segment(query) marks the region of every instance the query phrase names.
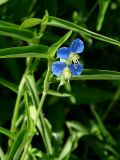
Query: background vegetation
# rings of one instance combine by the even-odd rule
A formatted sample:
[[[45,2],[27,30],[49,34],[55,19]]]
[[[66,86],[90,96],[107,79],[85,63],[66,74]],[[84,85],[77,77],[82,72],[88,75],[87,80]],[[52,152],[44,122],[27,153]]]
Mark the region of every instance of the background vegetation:
[[[46,160],[120,160],[120,155],[120,96],[120,39],[119,35],[120,31],[120,0],[57,0],[0,0],[0,159],[3,160],[38,160],[36,159]],[[56,51],[61,46],[68,46],[77,36],[84,41],[85,46],[84,53],[80,56],[84,64],[84,72],[79,77],[72,77],[70,84],[66,84],[60,87],[59,92],[56,91],[59,84],[60,79],[55,77],[51,73],[51,63],[56,60]],[[43,91],[48,95],[45,98]]]

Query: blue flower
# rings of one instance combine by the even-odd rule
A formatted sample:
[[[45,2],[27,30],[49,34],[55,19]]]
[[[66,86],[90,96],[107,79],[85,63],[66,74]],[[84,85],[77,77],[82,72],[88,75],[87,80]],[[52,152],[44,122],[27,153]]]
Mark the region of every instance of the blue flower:
[[[82,53],[84,49],[84,45],[83,41],[78,38],[74,40],[73,40],[70,46],[71,47],[62,47],[59,49],[58,49],[57,53],[57,57],[63,59],[68,60],[71,64],[72,62],[72,60],[75,64],[80,62],[77,60],[79,59],[79,55],[77,55]]]
[[[52,66],[52,73],[57,76],[62,76],[66,79],[67,79],[71,78],[72,74],[74,76],[80,75],[83,70],[83,65],[82,64],[78,64],[72,65],[74,64],[67,65],[66,63],[59,61],[57,61],[53,63]]]

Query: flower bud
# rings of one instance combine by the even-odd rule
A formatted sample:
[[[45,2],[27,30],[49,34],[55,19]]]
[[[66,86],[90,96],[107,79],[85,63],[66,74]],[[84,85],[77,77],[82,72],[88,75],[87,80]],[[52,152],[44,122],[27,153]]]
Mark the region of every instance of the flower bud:
[[[64,78],[65,79],[69,80],[70,79],[72,75],[70,69],[67,67],[65,67],[62,73],[62,74]]]

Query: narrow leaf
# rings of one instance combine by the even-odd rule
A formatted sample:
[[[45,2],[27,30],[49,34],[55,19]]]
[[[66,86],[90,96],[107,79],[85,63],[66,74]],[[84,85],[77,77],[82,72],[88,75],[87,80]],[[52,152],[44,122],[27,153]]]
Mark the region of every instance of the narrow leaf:
[[[78,33],[83,33],[89,36],[99,40],[107,42],[113,44],[120,46],[120,42],[111,38],[107,37],[91,31],[80,26],[68,21],[64,20],[54,17],[50,16],[49,18],[49,22],[46,24],[48,25],[57,27],[65,29],[74,31]]]
[[[3,151],[0,146],[0,160],[5,160],[5,156]]]
[[[7,160],[19,160],[20,159],[20,155],[22,152],[28,139],[28,135],[27,130],[24,129],[24,130],[19,131],[19,132],[13,144],[9,154],[8,153]]]
[[[30,113],[30,109],[28,100],[28,96],[25,92],[24,96],[25,104],[27,119],[27,131],[31,134],[35,134],[36,132],[36,130],[34,122]]]
[[[49,48],[48,52],[51,57],[55,57],[54,56],[56,52],[63,43],[69,38],[72,33],[72,31],[70,31],[62,37],[59,41],[55,43]]]
[[[42,136],[46,149],[48,149],[48,146],[51,153],[52,153],[51,139],[49,138],[50,136],[48,132],[49,132],[48,127],[48,122],[46,125],[46,120],[44,118],[42,114],[42,110],[40,113],[40,116],[37,122],[37,126]],[[27,75],[26,78],[26,83],[28,87],[29,91],[31,95],[32,101],[35,107],[34,112],[35,114],[37,107],[38,109],[39,104],[39,100],[37,92],[37,89],[35,84],[35,80],[33,76],[34,75]],[[36,117],[35,118],[33,117],[33,121],[34,119],[36,120]],[[37,113],[36,112],[35,117],[36,115]]]
[[[11,132],[8,130],[4,128],[0,127],[0,133],[1,133],[7,136],[12,139],[15,139],[16,135],[16,134]]]
[[[70,97],[72,95],[68,93],[63,93],[57,92],[53,90],[49,90],[48,93],[50,95],[61,97]]]
[[[32,101],[34,105],[36,108],[37,109],[38,108],[39,100],[39,99],[36,87],[35,82],[34,76],[32,75],[26,75],[26,82],[27,86],[29,89],[29,91],[31,95]]]
[[[94,106],[91,106],[91,110],[94,115],[96,119],[101,132],[104,137],[107,141],[109,143],[113,145],[116,145],[116,142],[108,131],[105,127],[101,120],[99,116],[95,110]]]
[[[1,20],[0,21],[0,26],[5,27],[17,27],[18,28],[20,26],[13,23]]]
[[[21,25],[20,29],[21,28],[27,28],[35,26],[41,23],[41,19],[35,18],[32,18],[25,20]]]
[[[58,159],[61,160],[63,160],[66,156],[70,155],[71,152],[73,148],[74,142],[76,141],[77,137],[76,133],[74,131],[71,135],[71,137],[70,135],[66,142],[60,154]]]
[[[15,47],[8,48],[4,49],[0,49],[0,58],[18,58],[22,57],[20,58],[29,57],[33,57],[46,58],[50,58],[47,54],[48,48],[47,46],[41,45],[33,45],[31,46]]]
[[[114,71],[104,70],[90,69],[85,69],[83,73],[79,76],[75,76],[70,79],[72,80],[120,80],[120,72]],[[62,80],[59,78],[57,78],[57,80]]]
[[[85,135],[89,135],[90,134],[90,130],[86,127],[81,124],[77,121],[67,121],[66,124],[69,129],[71,129],[76,130],[76,131],[81,133],[81,136]]]
[[[32,42],[34,37],[34,33],[32,31],[25,29],[21,29],[18,27],[13,27],[3,26],[3,24],[1,25],[0,23],[0,35],[7,36],[14,38],[15,38],[29,42]]]
[[[99,0],[99,12],[97,26],[97,31],[99,31],[101,29],[104,19],[108,6],[110,2],[110,0]]]
[[[13,83],[6,80],[2,78],[0,78],[0,84],[8,88],[12,91],[16,93],[17,93],[18,89],[18,86]]]

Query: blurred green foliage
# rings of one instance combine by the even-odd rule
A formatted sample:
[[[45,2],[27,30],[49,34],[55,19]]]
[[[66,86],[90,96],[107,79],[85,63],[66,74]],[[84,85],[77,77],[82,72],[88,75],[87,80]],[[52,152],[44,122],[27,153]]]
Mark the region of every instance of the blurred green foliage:
[[[43,109],[44,117],[43,115],[44,122],[41,126],[38,124],[37,132],[32,141],[31,147],[29,151],[29,156],[25,159],[36,160],[93,160],[120,160],[120,111],[119,107],[120,97],[120,54],[120,39],[119,35],[120,31],[120,0],[100,0],[96,1],[82,0],[43,0],[0,0],[0,71],[0,143],[0,159],[3,160],[5,159],[12,160],[14,156],[14,160],[19,160],[27,140],[36,132],[33,120],[30,116],[29,110],[26,106],[33,103],[38,106],[38,102],[44,87],[43,84],[45,78],[47,62],[51,55],[54,56],[55,52],[64,42],[66,46],[75,38],[79,37],[85,42],[85,50],[81,58],[84,63],[84,69],[90,69],[91,72],[84,71],[86,72],[74,81],[74,78],[67,84],[61,87],[58,94],[57,92],[58,81],[52,76],[50,78],[51,85]],[[28,83],[25,91],[30,93],[27,99],[25,94],[25,103],[23,103],[24,99],[21,99],[20,108],[16,124],[18,125],[17,131],[13,133],[10,132],[11,121],[20,81],[25,71],[27,72],[26,65],[29,67],[29,63],[33,63],[30,67],[31,72],[35,74],[35,80],[28,79]],[[45,145],[44,147],[45,141],[44,133],[42,133],[42,128],[47,128],[48,134],[47,136],[51,138],[54,154],[49,156],[46,152]],[[15,136],[16,140],[13,144],[10,151],[8,145],[8,137],[14,137]],[[95,78],[88,80],[83,77],[82,76],[96,74],[96,70],[98,71],[97,75],[98,77],[96,81]],[[73,27],[73,33],[69,39],[69,35],[65,35],[66,31],[70,26]],[[113,38],[113,41],[106,39],[102,39],[102,35]],[[50,16],[54,16],[49,19],[45,14],[45,10],[47,10]],[[28,121],[27,127],[24,129],[26,118]],[[92,34],[87,31],[92,31],[100,34]],[[99,72],[99,70],[109,70],[103,73]],[[54,52],[50,55],[45,54],[50,51]],[[85,31],[79,30],[79,27],[83,27]],[[104,80],[100,80],[98,75],[102,76]],[[67,23],[66,21],[72,22],[72,25]],[[113,79],[114,74],[119,76],[114,78]],[[61,27],[57,28],[60,22]],[[78,32],[74,25],[77,25]],[[110,71],[117,71],[114,73]],[[34,89],[36,84],[36,91]],[[106,73],[108,76],[106,79]]]

